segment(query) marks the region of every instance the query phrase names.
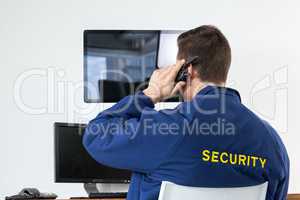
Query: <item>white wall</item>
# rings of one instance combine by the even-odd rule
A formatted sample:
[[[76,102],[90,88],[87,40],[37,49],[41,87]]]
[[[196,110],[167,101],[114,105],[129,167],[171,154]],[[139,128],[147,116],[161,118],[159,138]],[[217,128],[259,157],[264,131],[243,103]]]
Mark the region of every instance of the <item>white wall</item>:
[[[244,103],[262,114],[278,128],[290,154],[291,166],[291,173],[290,192],[300,192],[300,157],[299,142],[300,138],[298,128],[299,97],[298,78],[300,73],[298,53],[300,41],[299,6],[299,1],[239,1],[230,0],[222,1],[218,0],[212,1],[182,1],[166,0],[162,1],[114,0],[65,1],[59,0],[44,1],[38,0],[0,0],[0,65],[2,71],[0,81],[1,95],[0,104],[1,108],[0,173],[0,198],[17,192],[23,187],[28,186],[37,187],[44,191],[51,191],[66,197],[85,194],[80,184],[55,184],[53,178],[54,169],[53,150],[53,121],[67,121],[72,122],[87,121],[103,108],[103,105],[87,105],[83,103],[81,82],[83,77],[83,50],[83,29],[186,29],[205,24],[213,24],[219,26],[230,40],[233,51],[233,61],[230,73],[230,85],[240,90]],[[22,82],[23,72],[29,74],[36,73]],[[18,88],[22,84],[20,101],[18,91],[14,95],[14,87]],[[27,110],[28,107],[41,108]],[[265,89],[257,91],[260,87]],[[25,102],[26,106],[20,103]]]

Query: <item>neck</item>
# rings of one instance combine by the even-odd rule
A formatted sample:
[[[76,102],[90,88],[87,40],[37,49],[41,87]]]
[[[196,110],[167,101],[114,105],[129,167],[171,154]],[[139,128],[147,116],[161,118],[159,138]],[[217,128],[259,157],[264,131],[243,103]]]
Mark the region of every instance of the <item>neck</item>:
[[[188,85],[184,93],[184,99],[187,101],[191,100],[193,98],[203,89],[208,86],[215,86],[224,87],[225,85],[225,83],[220,83],[220,84],[209,82],[204,82],[198,79],[193,79],[195,80],[191,80],[189,86]]]

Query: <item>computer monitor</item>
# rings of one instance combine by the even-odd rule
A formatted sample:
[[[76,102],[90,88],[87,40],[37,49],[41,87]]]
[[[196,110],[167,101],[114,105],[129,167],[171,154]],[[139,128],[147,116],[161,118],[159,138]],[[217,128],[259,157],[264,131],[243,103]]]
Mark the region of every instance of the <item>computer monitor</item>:
[[[176,63],[177,45],[177,36],[183,31],[139,30],[86,30],[84,33],[84,101],[88,103],[115,102],[128,95],[133,94],[137,91],[144,89],[153,71],[159,67]]]
[[[131,172],[125,170],[117,169],[102,165],[95,161],[87,152],[84,147],[82,143],[82,139],[86,125],[83,124],[57,123],[54,124],[55,152],[55,182],[63,182],[94,183],[130,183]]]

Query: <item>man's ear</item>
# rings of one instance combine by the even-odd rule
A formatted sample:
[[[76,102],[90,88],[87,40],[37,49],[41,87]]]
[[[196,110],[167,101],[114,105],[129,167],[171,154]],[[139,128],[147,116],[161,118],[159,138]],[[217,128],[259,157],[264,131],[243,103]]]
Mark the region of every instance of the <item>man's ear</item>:
[[[188,69],[188,73],[191,79],[192,78],[198,77],[198,73],[197,70],[193,69],[192,65],[189,65]]]

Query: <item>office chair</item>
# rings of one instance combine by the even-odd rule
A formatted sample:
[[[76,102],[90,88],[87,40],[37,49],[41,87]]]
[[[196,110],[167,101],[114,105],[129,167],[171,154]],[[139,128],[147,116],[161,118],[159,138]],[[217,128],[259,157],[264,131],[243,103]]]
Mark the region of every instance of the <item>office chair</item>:
[[[214,188],[194,187],[190,187],[178,185],[168,182],[162,182],[161,188],[159,196],[159,200],[181,200],[185,199],[192,200],[242,200],[240,199],[247,200],[265,200],[268,184],[268,182],[258,185],[245,187],[223,188]]]

